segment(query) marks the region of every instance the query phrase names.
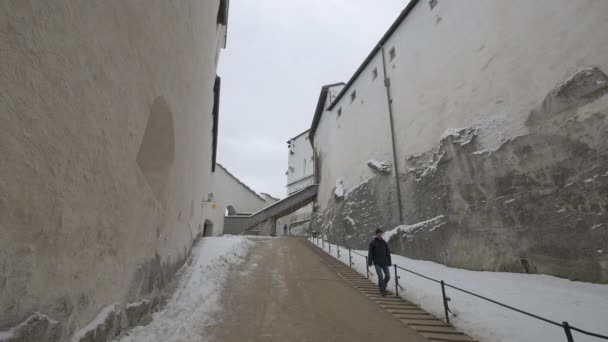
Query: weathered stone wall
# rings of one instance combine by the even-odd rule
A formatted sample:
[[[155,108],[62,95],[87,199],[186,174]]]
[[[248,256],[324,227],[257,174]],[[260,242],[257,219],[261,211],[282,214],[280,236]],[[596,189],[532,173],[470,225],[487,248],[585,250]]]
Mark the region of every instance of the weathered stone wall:
[[[122,308],[146,298],[153,301],[184,262],[204,220],[201,203],[210,191],[213,91],[219,50],[224,41],[225,27],[217,24],[219,1],[85,1],[73,0],[51,1],[20,0],[0,2],[0,49],[2,56],[0,73],[0,332],[27,321],[22,338],[26,340],[66,340],[99,314],[101,309],[117,303]]]
[[[438,143],[438,147],[422,154],[412,155],[405,160],[400,180],[405,221],[412,225],[397,228],[390,242],[394,252],[413,258],[436,261],[451,266],[479,270],[543,273],[574,279],[597,282],[608,282],[608,94],[608,76],[598,68],[584,68],[549,92],[538,108],[531,108],[526,123],[530,133],[510,139],[495,149],[483,149],[477,138],[483,133],[478,126],[447,131]],[[388,177],[379,175],[349,192],[342,200],[334,198],[315,222],[332,241],[363,249],[375,228],[390,228],[396,223],[382,208],[394,206],[395,198],[390,195],[392,183]]]
[[[399,224],[398,205],[395,183],[393,175],[377,175],[346,194],[342,197],[334,196],[328,203],[325,210],[316,205],[311,224],[311,229],[320,232],[331,241],[348,247],[365,249],[371,238],[375,229],[389,230]]]
[[[485,270],[546,273],[574,279],[603,282],[608,281],[608,98],[608,77],[597,67],[582,70],[549,93],[538,109],[531,110],[527,124],[531,133],[508,140],[495,150],[480,150],[475,138],[479,131],[473,128],[464,129],[445,136],[430,158],[423,156],[412,156],[408,161],[409,171],[401,174],[406,222],[418,222],[444,214],[443,225],[432,230],[418,229],[399,236],[395,246],[400,253],[418,258],[443,262],[453,266]]]

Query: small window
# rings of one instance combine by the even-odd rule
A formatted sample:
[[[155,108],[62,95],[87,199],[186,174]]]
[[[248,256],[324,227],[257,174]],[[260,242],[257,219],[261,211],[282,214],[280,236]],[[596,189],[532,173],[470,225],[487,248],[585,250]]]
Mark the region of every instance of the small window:
[[[376,79],[378,76],[378,69],[376,68],[375,67],[372,71],[372,81],[376,80]]]
[[[356,97],[357,97],[356,90],[352,92],[351,95],[351,103],[355,101]]]
[[[437,4],[438,0],[430,0],[429,3],[431,11],[433,8],[434,10],[434,8]]]
[[[337,112],[337,116],[340,117],[342,114],[342,108],[340,107]]]
[[[220,25],[227,25],[228,13],[228,6],[227,1],[229,0],[220,0],[220,2],[217,17],[217,24]]]
[[[389,61],[392,61],[396,56],[396,52],[395,47],[392,47],[389,52]]]

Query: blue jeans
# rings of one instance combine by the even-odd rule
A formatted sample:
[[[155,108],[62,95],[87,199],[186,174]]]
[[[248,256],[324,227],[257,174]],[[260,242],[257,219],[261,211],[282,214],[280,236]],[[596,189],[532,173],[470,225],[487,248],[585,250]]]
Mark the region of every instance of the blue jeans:
[[[389,266],[385,266],[375,265],[376,272],[378,279],[378,283],[379,289],[381,292],[385,292],[386,290],[387,285],[390,279],[390,273]]]

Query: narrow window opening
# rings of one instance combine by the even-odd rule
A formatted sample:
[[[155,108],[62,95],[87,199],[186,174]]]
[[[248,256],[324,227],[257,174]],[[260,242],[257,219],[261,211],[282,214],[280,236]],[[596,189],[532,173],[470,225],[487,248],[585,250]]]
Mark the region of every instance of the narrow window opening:
[[[372,81],[376,80],[376,79],[378,75],[378,69],[376,68],[374,68],[372,72]]]
[[[438,2],[438,0],[430,0],[429,3],[431,11],[433,8],[434,10],[435,5],[436,6]]]
[[[337,116],[340,117],[342,114],[342,108],[340,107],[337,112]]]
[[[351,95],[351,103],[355,101],[356,97],[357,97],[356,90],[352,92]]]
[[[214,102],[212,112],[213,121],[212,126],[212,157],[211,166],[212,172],[215,172],[216,167],[217,151],[218,134],[219,116],[220,94],[221,86],[221,78],[217,75],[216,78],[213,90],[214,94]]]
[[[227,25],[228,13],[228,6],[227,1],[229,0],[220,0],[220,2],[217,17],[217,24],[226,26]]]
[[[392,47],[389,52],[389,61],[392,61],[396,56],[396,52],[395,47]]]

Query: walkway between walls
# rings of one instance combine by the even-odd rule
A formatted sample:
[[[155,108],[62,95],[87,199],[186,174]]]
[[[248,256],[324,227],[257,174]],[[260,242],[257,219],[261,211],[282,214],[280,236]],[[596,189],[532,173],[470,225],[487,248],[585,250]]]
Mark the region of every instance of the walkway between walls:
[[[217,342],[230,341],[345,341],[421,342],[427,340],[353,287],[338,274],[302,239],[287,237],[257,240],[245,262],[233,268],[228,277],[220,299],[223,309],[215,318],[217,324],[211,328],[212,332],[208,340]]]

